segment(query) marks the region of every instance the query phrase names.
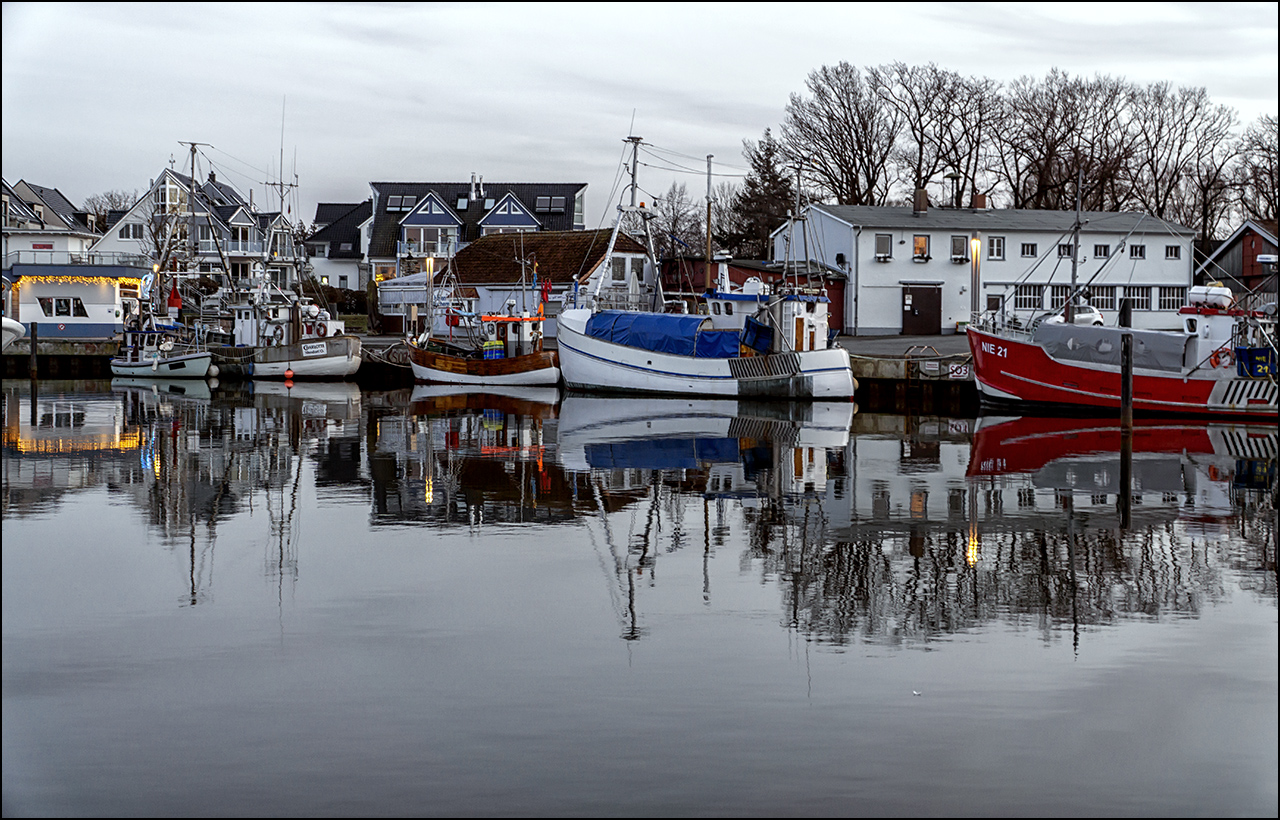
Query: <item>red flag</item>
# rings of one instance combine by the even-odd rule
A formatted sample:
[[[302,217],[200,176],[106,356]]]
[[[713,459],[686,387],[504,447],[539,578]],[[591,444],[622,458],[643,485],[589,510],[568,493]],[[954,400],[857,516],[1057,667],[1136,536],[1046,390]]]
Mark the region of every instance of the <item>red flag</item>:
[[[168,306],[171,308],[181,309],[182,305],[182,299],[177,286],[176,285],[171,288],[168,298]]]

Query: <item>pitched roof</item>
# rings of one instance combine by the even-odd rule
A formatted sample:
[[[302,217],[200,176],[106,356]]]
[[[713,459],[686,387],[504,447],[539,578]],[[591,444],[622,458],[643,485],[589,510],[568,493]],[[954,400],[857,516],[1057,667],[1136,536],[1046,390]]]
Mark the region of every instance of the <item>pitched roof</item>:
[[[9,214],[11,219],[18,219],[29,222],[41,222],[38,216],[6,181],[3,181],[3,192],[9,196]]]
[[[372,200],[367,200],[362,203],[351,205],[343,205],[347,210],[337,216],[328,224],[307,238],[306,243],[325,242],[329,245],[327,259],[360,259],[363,255],[360,249],[360,227],[369,217],[372,211]],[[345,251],[342,247],[343,243],[350,246]],[[320,214],[319,206],[316,214]]]
[[[508,193],[513,194],[531,213],[535,213],[545,231],[568,231],[574,228],[574,198],[587,187],[587,183],[483,183],[484,197],[471,199],[471,183],[442,183],[371,182],[376,207],[369,253],[370,258],[394,258],[399,237],[399,221],[408,212],[386,211],[388,197],[411,195],[419,201],[433,191],[463,221],[461,241],[468,242],[479,238],[481,233],[479,222],[489,212],[484,206],[486,198],[498,202]],[[564,212],[537,212],[537,197],[565,197]],[[461,211],[453,207],[461,197],[467,197],[467,207]]]
[[[333,223],[360,205],[356,203],[317,203],[314,223],[322,228]]]
[[[917,217],[911,207],[861,206],[816,204],[809,207],[828,214],[850,225],[871,228],[891,228],[928,230],[985,231],[1071,231],[1075,218],[1075,211],[1004,209],[973,209],[931,208]],[[1102,232],[1125,233],[1135,229],[1141,232],[1189,236],[1194,233],[1190,228],[1138,212],[1105,212],[1093,211],[1080,214],[1086,232]],[[785,225],[777,230],[786,230]]]
[[[520,281],[522,272],[519,259],[536,260],[538,280],[567,285],[590,273],[602,260],[608,245],[610,228],[586,231],[548,231],[511,234],[492,234],[478,239],[459,251],[453,262],[458,281],[466,285],[511,283]],[[626,253],[644,253],[643,245],[620,233],[615,244],[615,251]],[[531,263],[523,272],[531,284],[534,272]]]

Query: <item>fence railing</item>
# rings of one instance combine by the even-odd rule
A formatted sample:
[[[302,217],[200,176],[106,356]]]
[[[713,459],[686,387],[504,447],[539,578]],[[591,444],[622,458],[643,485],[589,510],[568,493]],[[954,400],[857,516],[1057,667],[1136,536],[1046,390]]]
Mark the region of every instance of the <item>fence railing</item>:
[[[77,252],[50,250],[21,250],[8,253],[4,259],[4,268],[8,269],[17,264],[42,265],[82,265],[138,267],[148,270],[152,269],[152,260],[146,255],[133,253],[111,252]]]

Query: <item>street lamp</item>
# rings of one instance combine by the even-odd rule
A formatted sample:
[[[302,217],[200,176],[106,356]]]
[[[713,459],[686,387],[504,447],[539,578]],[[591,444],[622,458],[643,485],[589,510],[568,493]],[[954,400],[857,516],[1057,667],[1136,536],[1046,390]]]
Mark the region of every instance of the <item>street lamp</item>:
[[[971,315],[970,322],[974,321],[979,313],[980,295],[979,291],[981,235],[979,231],[973,231],[970,242],[971,246]]]

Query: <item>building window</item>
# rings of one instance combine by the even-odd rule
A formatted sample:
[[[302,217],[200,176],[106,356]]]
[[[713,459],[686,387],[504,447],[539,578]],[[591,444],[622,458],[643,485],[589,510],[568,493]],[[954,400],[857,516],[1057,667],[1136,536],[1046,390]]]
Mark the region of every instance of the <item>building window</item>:
[[[1093,256],[1097,258],[1107,258],[1110,254],[1110,248],[1108,244],[1094,244]]]
[[[1043,303],[1043,286],[1039,285],[1018,285],[1015,294],[1015,309],[1026,309],[1037,310],[1041,308]]]
[[[886,260],[892,257],[892,234],[877,234],[875,237],[875,255],[878,260]]]
[[[925,235],[915,235],[913,238],[913,259],[920,261],[926,261],[930,259],[929,250],[929,236]]]
[[[585,211],[583,195],[580,191],[575,197],[574,212],[574,225],[585,224]]]
[[[456,210],[466,210],[468,206],[468,197],[464,196],[458,196],[456,204]]]
[[[1073,243],[1062,243],[1058,245],[1058,258],[1071,258],[1074,254],[1074,247]]]
[[[968,244],[969,246],[969,238],[961,235],[953,235],[951,238],[951,258],[953,262],[960,262],[969,261]]]
[[[1180,252],[1181,250],[1180,246],[1176,245],[1168,245],[1165,249],[1165,260],[1179,260],[1181,256]]]
[[[1025,258],[1029,256],[1033,258],[1037,256],[1037,247],[1036,243],[1021,243],[1021,256]]]
[[[1151,310],[1151,288],[1143,286],[1126,286],[1124,289],[1124,298],[1130,301],[1133,310]]]
[[[565,197],[552,197],[550,208],[552,213],[563,213],[565,210]]]
[[[1130,258],[1136,260],[1145,259],[1145,245],[1132,245],[1129,247],[1130,253]]]
[[[1185,287],[1159,287],[1159,310],[1177,310],[1186,304],[1187,290]],[[1176,250],[1178,246],[1173,246]]]
[[[340,251],[351,251],[353,247],[353,243],[348,242],[344,242],[339,244]]]
[[[144,238],[144,226],[139,222],[134,224],[127,224],[122,226],[118,234],[119,238],[125,240],[139,240]]]
[[[494,198],[486,198],[484,201],[484,210],[488,211],[493,209],[495,202]]]
[[[403,197],[401,196],[388,196],[386,211],[398,211],[401,209]]]
[[[1071,291],[1070,285],[1052,285],[1050,295],[1050,308],[1055,309],[1063,307],[1066,303]]]
[[[416,203],[417,199],[416,195],[410,196],[408,195],[403,197],[402,201],[401,210],[407,211],[412,209]]]
[[[1101,310],[1116,310],[1116,290],[1115,286],[1095,286],[1090,288],[1089,299],[1090,304]]]
[[[988,259],[997,260],[1003,260],[1005,257],[1005,237],[993,236],[988,238]]]
[[[348,275],[341,275],[338,277],[339,287],[343,289],[348,289]]]
[[[621,257],[615,257],[612,261],[612,280],[615,282],[626,282],[626,259]]]

